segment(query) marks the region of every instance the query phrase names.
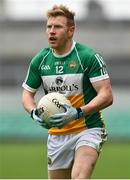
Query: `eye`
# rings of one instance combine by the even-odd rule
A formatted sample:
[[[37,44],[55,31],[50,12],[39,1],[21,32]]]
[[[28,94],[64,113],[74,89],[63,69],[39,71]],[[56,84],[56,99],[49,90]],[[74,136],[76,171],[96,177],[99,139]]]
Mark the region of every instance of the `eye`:
[[[60,25],[57,25],[54,27],[58,29],[61,28],[63,27]]]
[[[52,26],[51,25],[47,25],[47,29],[51,29]]]

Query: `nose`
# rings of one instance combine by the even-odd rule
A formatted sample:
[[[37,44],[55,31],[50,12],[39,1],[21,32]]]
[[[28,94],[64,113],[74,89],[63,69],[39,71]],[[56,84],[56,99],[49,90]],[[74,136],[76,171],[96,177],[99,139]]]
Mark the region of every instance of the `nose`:
[[[50,33],[55,33],[55,29],[53,25],[50,29]]]

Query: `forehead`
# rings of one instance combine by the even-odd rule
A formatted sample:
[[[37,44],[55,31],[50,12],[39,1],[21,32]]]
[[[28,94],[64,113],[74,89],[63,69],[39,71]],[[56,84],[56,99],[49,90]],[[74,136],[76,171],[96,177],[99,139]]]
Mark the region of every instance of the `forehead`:
[[[57,16],[55,17],[49,17],[47,21],[47,25],[50,24],[56,24],[67,25],[67,18],[63,16]]]

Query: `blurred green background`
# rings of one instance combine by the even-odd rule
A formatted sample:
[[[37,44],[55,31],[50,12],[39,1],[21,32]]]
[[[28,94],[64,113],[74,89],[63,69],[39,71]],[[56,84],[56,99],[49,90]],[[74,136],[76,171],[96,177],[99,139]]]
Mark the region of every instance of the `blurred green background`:
[[[47,179],[47,151],[46,147],[47,135],[47,131],[37,125],[23,109],[21,100],[22,92],[22,88],[21,86],[26,74],[28,65],[34,55],[48,44],[45,32],[46,25],[45,16],[46,10],[56,3],[61,3],[61,1],[49,0],[0,0],[0,74],[0,179]],[[112,84],[114,99],[114,104],[110,107],[102,111],[108,132],[108,141],[105,145],[96,166],[93,176],[96,179],[130,179],[130,95],[130,15],[129,10],[130,4],[130,0],[120,0],[116,1],[110,0],[80,0],[74,1],[68,0],[63,3],[69,5],[70,9],[76,12],[76,23],[77,29],[75,33],[74,40],[83,43],[101,53],[107,65]],[[37,102],[43,94],[42,89],[39,89],[39,93],[36,97]]]

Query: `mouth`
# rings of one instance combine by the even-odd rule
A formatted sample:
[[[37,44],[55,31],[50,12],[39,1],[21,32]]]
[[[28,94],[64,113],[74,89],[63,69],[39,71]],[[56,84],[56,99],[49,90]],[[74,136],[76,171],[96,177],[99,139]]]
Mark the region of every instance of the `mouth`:
[[[49,38],[50,43],[51,42],[55,42],[57,39],[57,38],[52,36],[50,37]]]
[[[52,40],[56,40],[56,37],[52,36],[48,39]]]

